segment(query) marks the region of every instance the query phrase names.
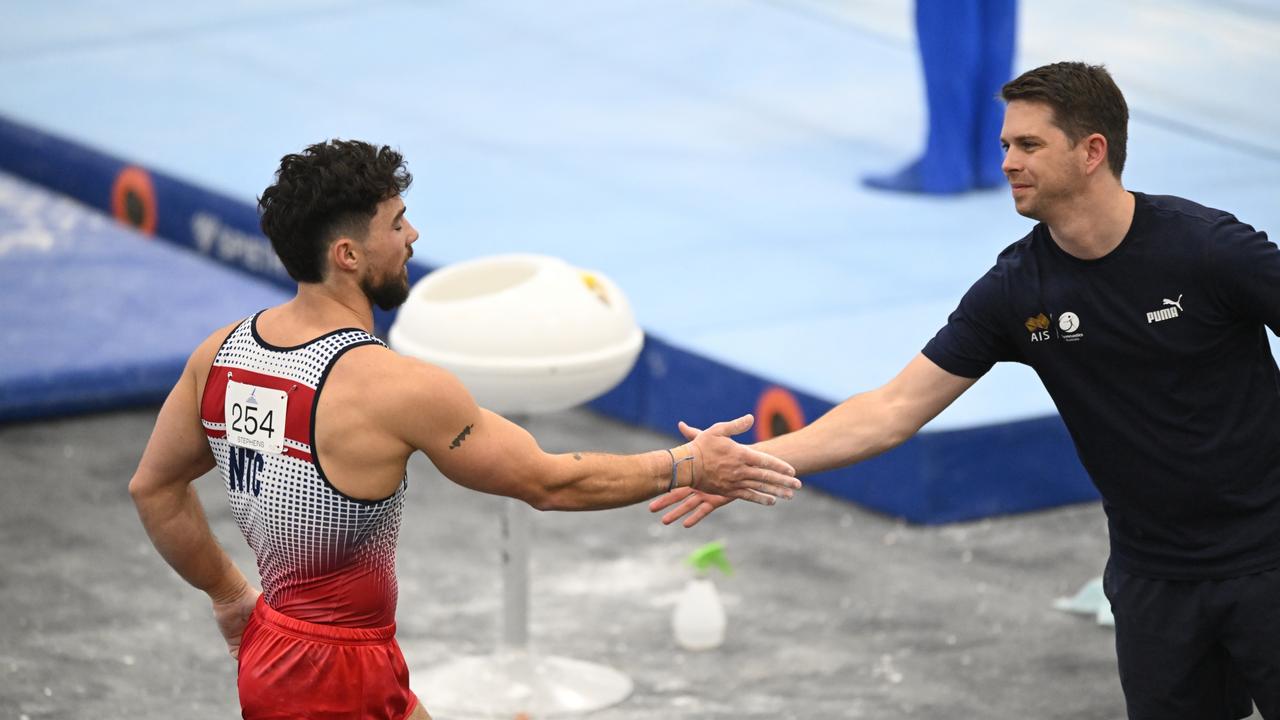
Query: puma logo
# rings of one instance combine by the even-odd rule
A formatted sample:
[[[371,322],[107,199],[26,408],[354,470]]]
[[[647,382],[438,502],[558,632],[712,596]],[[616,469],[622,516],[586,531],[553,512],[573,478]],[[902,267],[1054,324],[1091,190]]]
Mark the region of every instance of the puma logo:
[[[1183,294],[1179,294],[1176,300],[1172,300],[1165,298],[1161,300],[1163,306],[1161,310],[1146,313],[1147,322],[1150,324],[1165,321],[1179,317],[1183,310],[1181,303]]]

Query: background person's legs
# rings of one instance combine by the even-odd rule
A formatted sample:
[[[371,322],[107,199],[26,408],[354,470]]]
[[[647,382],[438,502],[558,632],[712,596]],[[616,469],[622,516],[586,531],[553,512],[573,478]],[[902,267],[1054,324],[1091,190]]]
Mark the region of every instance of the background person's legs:
[[[927,135],[923,156],[895,173],[865,177],[865,184],[876,189],[931,194],[959,193],[978,187],[994,187],[1002,184],[1000,136],[1004,105],[996,97],[1003,83],[1011,78],[1016,26],[1016,0],[918,0],[916,4],[916,32],[926,91]]]

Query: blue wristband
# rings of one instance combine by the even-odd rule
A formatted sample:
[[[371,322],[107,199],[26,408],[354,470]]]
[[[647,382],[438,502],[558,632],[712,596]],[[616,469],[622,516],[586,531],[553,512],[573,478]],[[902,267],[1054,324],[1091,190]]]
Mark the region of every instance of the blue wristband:
[[[677,487],[677,478],[679,465],[685,462],[694,460],[694,456],[691,451],[691,454],[679,460],[675,459],[674,454],[670,449],[666,449],[672,461],[671,478],[666,492],[670,492]],[[693,466],[691,466],[691,480],[690,487],[694,486],[693,473]]]

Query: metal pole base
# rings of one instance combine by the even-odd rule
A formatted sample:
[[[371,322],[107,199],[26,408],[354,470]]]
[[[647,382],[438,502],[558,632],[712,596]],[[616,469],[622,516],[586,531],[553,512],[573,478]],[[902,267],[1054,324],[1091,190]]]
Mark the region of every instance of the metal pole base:
[[[415,689],[429,713],[439,720],[465,720],[495,718],[510,720],[539,720],[594,711],[619,703],[631,693],[634,684],[627,676],[609,667],[578,660],[553,656],[539,656],[522,649],[510,649],[493,655],[462,658],[430,668],[419,675],[414,683]]]

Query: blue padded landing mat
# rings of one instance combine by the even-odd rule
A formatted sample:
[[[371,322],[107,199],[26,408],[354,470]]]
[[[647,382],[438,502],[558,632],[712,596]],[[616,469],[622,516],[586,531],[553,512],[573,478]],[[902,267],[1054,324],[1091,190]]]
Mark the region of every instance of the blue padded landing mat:
[[[75,201],[0,172],[0,404],[0,422],[161,401],[179,375],[191,350],[212,331],[236,318],[284,300],[288,296],[278,288],[169,244],[148,239]]]

